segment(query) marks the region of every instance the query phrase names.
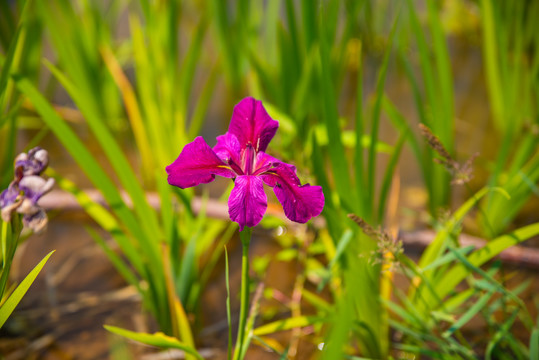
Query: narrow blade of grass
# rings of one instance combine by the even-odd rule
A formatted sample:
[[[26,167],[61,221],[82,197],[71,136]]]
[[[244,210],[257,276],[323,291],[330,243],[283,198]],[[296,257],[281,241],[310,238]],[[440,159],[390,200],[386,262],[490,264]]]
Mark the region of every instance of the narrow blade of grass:
[[[531,334],[530,339],[529,350],[530,348],[530,359],[533,360],[539,360],[539,328],[535,327]]]
[[[492,3],[488,0],[481,0],[481,13],[483,41],[483,52],[485,55],[486,70],[490,103],[493,108],[493,114],[494,120],[498,128],[502,133],[505,129],[505,114],[502,82],[500,78],[501,74],[499,67],[496,34],[496,23],[493,12]]]
[[[193,355],[198,359],[203,360],[203,358],[193,347],[189,346],[175,338],[159,332],[152,334],[139,332],[135,332],[109,325],[105,325],[104,328],[108,331],[113,333],[141,343],[166,349],[176,349],[183,350],[187,354]]]
[[[371,133],[371,143],[368,151],[367,172],[367,201],[366,203],[369,208],[363,215],[370,223],[377,223],[382,219],[376,219],[375,201],[376,165],[376,157],[377,153],[375,145],[378,141],[378,136],[382,101],[384,93],[385,83],[386,76],[395,33],[397,28],[398,18],[393,23],[387,46],[384,55],[381,67],[379,71],[377,80],[375,100],[372,117],[370,133]],[[382,207],[384,205],[378,204]]]
[[[316,324],[322,322],[321,318],[314,316],[299,316],[301,317],[288,318],[283,320],[279,320],[256,328],[253,331],[253,335],[260,336],[276,333],[277,332],[289,330],[295,328],[304,327]]]
[[[448,337],[452,335],[463,326],[467,323],[483,309],[486,305],[492,296],[494,292],[490,291],[482,296],[447,330],[441,335],[444,337]]]
[[[130,83],[111,50],[106,47],[101,47],[101,53],[104,61],[108,69],[116,83],[122,95],[136,143],[141,155],[141,159],[143,168],[143,174],[148,174],[146,180],[149,181],[149,177],[155,167],[148,140],[138,104],[136,96]]]
[[[521,228],[509,234],[504,235],[492,240],[482,248],[475,251],[466,258],[468,263],[477,268],[507,248],[517,244],[539,234],[539,223],[535,223]],[[470,271],[464,264],[458,264],[448,271],[438,284],[436,286],[436,290],[441,299],[446,295],[468,275]]]
[[[52,251],[42,259],[31,271],[23,280],[17,287],[9,297],[2,305],[0,308],[0,328],[2,327],[8,318],[22,299],[49,258],[55,251]]]
[[[225,245],[224,249],[225,253],[225,284],[227,293],[226,302],[226,309],[228,329],[228,336],[227,355],[227,359],[230,360],[232,357],[232,333],[231,312],[230,291],[229,276],[229,272],[228,253]]]
[[[328,149],[331,167],[337,191],[341,200],[343,206],[347,211],[354,212],[355,194],[350,192],[351,188],[349,170],[343,145],[341,139],[341,130],[339,124],[339,118],[331,68],[330,63],[330,48],[323,36],[320,40],[320,59],[321,63],[320,74],[321,87],[323,90],[323,117],[329,141],[331,145]],[[313,5],[305,5],[305,9]]]

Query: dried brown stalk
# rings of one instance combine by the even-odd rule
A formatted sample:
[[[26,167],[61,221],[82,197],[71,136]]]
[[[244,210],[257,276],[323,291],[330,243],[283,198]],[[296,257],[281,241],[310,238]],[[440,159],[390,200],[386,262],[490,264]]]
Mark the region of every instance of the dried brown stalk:
[[[473,177],[473,169],[472,167],[473,161],[478,155],[478,153],[473,154],[467,161],[460,165],[456,160],[454,160],[439,139],[426,125],[420,123],[419,126],[420,132],[427,141],[430,147],[437,152],[440,157],[433,160],[443,165],[453,176],[452,184],[457,185],[462,185],[470,181]]]

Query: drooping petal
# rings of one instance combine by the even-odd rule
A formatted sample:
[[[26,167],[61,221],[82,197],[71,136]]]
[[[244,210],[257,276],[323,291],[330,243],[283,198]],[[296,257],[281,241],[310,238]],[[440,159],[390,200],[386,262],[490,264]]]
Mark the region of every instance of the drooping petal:
[[[28,228],[29,228],[35,233],[40,233],[46,228],[48,221],[47,215],[43,209],[37,207],[37,211],[31,214],[25,214],[23,217],[23,225]]]
[[[169,184],[182,188],[182,189],[213,181],[216,175],[232,178],[236,175],[215,153],[203,139],[202,137],[197,137],[194,141],[186,145],[176,160],[170,165],[166,167]]]
[[[15,202],[20,193],[20,190],[17,182],[14,181],[9,184],[8,188],[3,191],[0,195],[0,207],[4,207],[9,205]]]
[[[45,194],[51,190],[55,183],[55,181],[52,177],[46,180],[39,176],[31,175],[29,176],[24,176],[19,183],[19,187],[24,193],[24,197],[30,201],[34,204]]]
[[[282,205],[286,216],[291,220],[300,223],[305,223],[312,217],[318,216],[323,209],[325,201],[321,186],[312,186],[308,184],[302,186],[295,172],[295,167],[285,163],[281,163],[260,176],[267,185],[273,187],[275,193],[277,198]]]
[[[251,97],[247,97],[242,100],[235,106],[229,127],[228,132],[236,136],[243,150],[250,142],[256,151],[265,151],[269,143],[275,134],[279,124],[269,116],[261,102]]]
[[[235,185],[232,191],[228,202],[229,208],[229,214],[231,219],[239,224],[240,231],[242,231],[245,226],[252,227],[258,224],[263,217],[267,207],[267,198],[265,193],[262,179],[256,176],[242,175],[235,178]]]
[[[28,215],[32,215],[41,210],[41,207],[34,202],[28,198],[24,197],[19,207],[17,207],[16,211],[21,214]]]
[[[38,233],[44,229],[47,223],[47,217],[45,212],[37,203],[42,196],[51,190],[54,185],[55,181],[52,177],[46,180],[38,176],[30,175],[22,178],[19,184],[20,188],[24,193],[21,205],[17,207],[16,211],[21,214],[24,214],[23,219],[23,225]]]
[[[9,222],[11,218],[11,214],[19,207],[22,201],[23,197],[20,192],[18,185],[14,180],[5,191],[0,194],[0,211],[1,217],[4,222]]]

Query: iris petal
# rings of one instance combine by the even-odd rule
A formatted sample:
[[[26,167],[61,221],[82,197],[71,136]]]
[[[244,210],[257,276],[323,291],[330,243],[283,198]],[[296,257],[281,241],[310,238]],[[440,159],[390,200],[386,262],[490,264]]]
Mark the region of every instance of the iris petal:
[[[240,175],[235,180],[235,185],[231,193],[228,201],[230,218],[239,224],[240,231],[242,231],[245,226],[252,227],[258,224],[263,217],[267,207],[267,198],[264,189],[262,179],[256,176],[248,175]]]
[[[23,176],[32,175],[39,175],[47,168],[48,164],[48,152],[40,147],[35,147],[28,152],[28,154],[24,153],[19,154],[15,160],[15,166],[16,172],[21,171]]]
[[[47,215],[43,209],[38,208],[35,212],[31,214],[25,214],[23,217],[23,225],[31,229],[36,233],[39,233],[44,230],[47,225],[48,221]]]
[[[208,183],[214,180],[215,175],[231,178],[235,176],[234,172],[221,160],[203,139],[202,137],[197,137],[194,141],[186,145],[176,160],[170,165],[166,167],[169,184],[177,186],[183,189],[203,183]]]
[[[261,151],[265,151],[269,143],[275,134],[279,124],[269,116],[261,102],[251,97],[247,97],[242,100],[235,106],[229,128],[228,132],[236,136],[243,150],[250,142],[257,152]]]
[[[21,203],[23,198],[20,194],[20,190],[16,182],[12,182],[7,189],[3,191],[0,195],[0,211],[1,217],[4,222],[9,222],[11,219],[11,214],[19,207]]]
[[[34,204],[45,194],[51,190],[54,185],[55,181],[52,177],[46,180],[39,176],[31,175],[29,176],[24,176],[19,183],[19,187],[24,193],[25,198],[29,200]]]
[[[267,185],[273,187],[277,198],[282,205],[286,216],[292,221],[300,223],[305,223],[312,217],[318,216],[323,209],[325,201],[321,186],[312,186],[308,184],[302,186],[295,172],[295,167],[282,162],[269,171],[260,176]]]
[[[238,164],[240,163],[241,155],[241,148],[240,143],[235,135],[228,132],[223,135],[217,136],[217,143],[214,147],[213,150],[220,159],[227,163],[231,160]]]

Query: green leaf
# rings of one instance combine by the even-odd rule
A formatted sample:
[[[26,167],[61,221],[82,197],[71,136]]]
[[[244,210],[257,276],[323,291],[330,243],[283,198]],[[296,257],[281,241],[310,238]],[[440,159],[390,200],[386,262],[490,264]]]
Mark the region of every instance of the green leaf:
[[[530,360],[539,360],[539,329],[537,326],[532,332],[532,333],[530,337],[530,347],[529,345],[530,351]]]
[[[182,350],[187,353],[193,355],[198,359],[203,360],[203,357],[193,348],[181,342],[177,339],[173,337],[165,335],[164,333],[158,332],[153,334],[129,331],[115,326],[105,325],[104,328],[113,333],[141,343],[166,349],[177,349]]]
[[[32,103],[45,122],[55,134],[59,140],[69,151],[75,160],[83,170],[96,187],[100,189],[111,207],[122,220],[127,225],[137,233],[142,232],[141,228],[131,212],[124,203],[115,184],[110,179],[95,159],[91,153],[77,136],[73,130],[58,116],[52,107],[34,85],[27,79],[23,77],[14,75],[14,79],[20,91],[25,94]]]
[[[296,317],[280,320],[261,326],[253,330],[253,335],[260,336],[271,334],[276,332],[289,330],[295,328],[303,327],[313,325],[322,322],[323,320],[322,318],[314,316],[300,316]]]
[[[304,288],[303,287],[301,293],[304,300],[316,308],[319,312],[323,312],[328,313],[330,312],[332,308],[331,304],[321,297],[309,291]]]
[[[335,186],[339,195],[342,205],[349,211],[353,211],[356,197],[355,191],[350,191],[352,190],[349,173],[349,167],[346,161],[346,156],[344,147],[341,138],[341,128],[339,125],[339,120],[338,109],[336,99],[335,89],[330,61],[330,52],[331,46],[323,35],[320,39],[320,78],[323,101],[322,105],[323,113],[323,118],[330,144],[328,150],[331,167],[335,182]],[[311,1],[304,2],[303,10],[311,9],[314,6]],[[323,27],[327,26],[323,10],[322,12],[321,23]],[[314,31],[312,26],[307,26],[309,30]],[[314,8],[306,13],[310,15]],[[307,21],[311,16],[305,18]],[[306,42],[309,44],[311,39]]]
[[[105,240],[96,231],[91,228],[87,226],[85,228],[86,230],[97,244],[100,246],[118,272],[126,279],[128,283],[135,287],[140,294],[144,294],[144,290],[140,287],[139,281],[131,268],[125,262],[122,257],[115,253],[110,247]]]
[[[451,253],[447,253],[440,257],[435,260],[424,268],[421,270],[426,271],[437,268],[441,266],[452,262],[457,260],[457,258],[455,254]],[[475,247],[474,245],[471,245],[466,247],[457,249],[456,250],[459,254],[466,255],[476,248]]]
[[[485,287],[490,291],[495,290],[508,296],[512,298],[516,303],[520,305],[524,308],[524,304],[521,299],[514,294],[493,278],[490,274],[483,270],[479,267],[472,264],[467,258],[462,255],[458,254],[454,248],[450,247],[449,246],[449,250],[454,254],[460,262],[464,266],[471,271],[476,273],[483,277],[486,281],[489,286]],[[480,283],[481,279],[476,283]]]
[[[225,245],[224,249],[225,255],[225,284],[227,293],[226,302],[226,309],[228,329],[228,334],[227,355],[227,359],[230,360],[232,356],[232,333],[231,312],[230,295],[229,272],[228,253]]]
[[[495,188],[485,187],[476,193],[459,208],[447,222],[441,230],[439,230],[435,238],[427,248],[421,257],[418,265],[423,268],[430,264],[434,261],[439,258],[444,249],[444,245],[448,237],[460,223],[466,214],[478,203],[481,198],[491,191],[498,191],[503,193],[503,190],[499,188]]]
[[[490,291],[479,298],[479,300],[464,313],[449,329],[442,334],[443,337],[448,337],[467,323],[480,311],[484,308],[492,296],[494,292]]]
[[[435,81],[439,86],[437,95],[441,101],[443,117],[434,121],[438,124],[438,129],[437,133],[445,147],[451,152],[453,151],[454,123],[453,115],[454,111],[453,88],[449,53],[447,44],[442,27],[442,23],[440,19],[439,2],[435,0],[427,0],[427,6],[429,23],[431,31],[431,40],[433,47],[435,60],[437,69],[436,74],[439,78]]]
[[[406,139],[408,138],[408,132],[403,132],[400,136],[398,141],[394,148],[385,171],[384,178],[380,189],[380,193],[378,205],[378,221],[380,222],[384,219],[386,212],[386,204],[389,191],[395,175],[395,173],[402,149]]]
[[[85,211],[98,225],[111,234],[129,260],[137,271],[143,274],[144,268],[141,258],[137,251],[136,247],[122,229],[116,218],[102,205],[92,200],[90,196],[78,188],[74,183],[67,179],[60,176],[56,171],[49,167],[46,174],[52,177],[56,180],[56,184],[62,189],[72,194]]]
[[[135,174],[121,148],[115,138],[110,131],[101,120],[99,116],[89,104],[84,95],[69,79],[50,63],[46,63],[51,71],[55,76],[63,85],[86,118],[87,122],[107,156],[119,180],[128,193],[133,203],[134,210],[143,221],[138,222],[147,236],[143,236],[139,237],[146,252],[153,257],[152,261],[156,264],[160,263],[158,252],[159,250],[153,238],[162,238],[163,235],[159,227],[156,213],[149,205],[139,180]],[[65,147],[73,154],[73,149],[68,146]],[[87,164],[80,164],[84,170]],[[49,120],[56,120],[54,117]],[[60,124],[55,124],[57,128]]]
[[[392,301],[386,299],[382,299],[383,303],[387,306],[389,310],[399,317],[408,324],[412,325],[417,323],[419,319],[415,318],[412,313],[410,313],[406,310],[397,304]]]
[[[494,335],[490,337],[491,339],[488,344],[486,350],[485,359],[489,360],[492,359],[492,354],[495,349],[497,345],[500,341],[506,341],[512,338],[512,334],[509,331],[517,317],[519,309],[515,309],[511,315],[504,322],[499,329]],[[530,359],[534,359],[531,357],[530,355]]]
[[[54,252],[53,250],[41,260],[27,276],[23,280],[9,297],[0,308],[0,328],[2,327],[15,308],[22,299],[34,281],[49,258]]]
[[[398,18],[393,23],[387,46],[377,79],[375,101],[372,114],[371,135],[371,141],[367,156],[367,199],[366,206],[371,210],[362,215],[370,222],[375,223],[379,223],[382,219],[375,219],[375,185],[378,181],[376,177],[377,153],[375,145],[378,141],[378,138],[382,101],[384,94],[385,83],[394,36],[397,28]],[[397,156],[401,151],[396,150]],[[389,172],[391,168],[391,163],[388,167]],[[364,191],[362,188],[357,191]]]
[[[467,257],[468,263],[473,266],[478,267],[494,257],[507,248],[517,244],[539,234],[539,223],[535,223],[521,228],[509,234],[504,235],[492,240],[482,248],[477,250]],[[469,268],[464,264],[458,264],[448,271],[436,286],[436,291],[441,299],[444,297],[458,285],[470,272]]]
[[[118,147],[116,141],[109,143],[105,148],[109,153],[109,158],[117,170],[117,174],[126,187],[137,211],[140,219],[136,217],[123,200],[121,195],[116,185],[106,173],[89,150],[72,129],[63,120],[34,85],[27,79],[18,75],[13,75],[17,87],[33,104],[45,123],[49,126],[59,140],[69,152],[77,163],[96,187],[102,192],[111,209],[135,238],[137,242],[132,246],[147,257],[146,262],[149,266],[145,265],[143,270],[145,277],[149,280],[150,292],[153,296],[152,300],[157,310],[161,309],[166,297],[163,282],[163,272],[162,259],[159,252],[159,241],[162,235],[158,226],[156,212],[149,207],[141,187],[123,155],[116,154],[111,150]],[[108,134],[107,138],[111,137],[109,131],[94,118],[90,123],[101,128],[102,132],[96,130],[96,136]],[[73,92],[72,85],[64,76],[53,68],[54,73],[66,82],[63,84]],[[92,110],[87,111],[92,114],[91,118],[96,117]],[[122,236],[116,236],[117,240]],[[159,229],[154,231],[149,229]],[[130,257],[132,262],[134,257]]]
[[[331,275],[331,271],[342,257],[345,253],[345,250],[350,242],[354,234],[351,230],[347,229],[343,234],[338,243],[337,246],[334,257],[332,258],[327,267],[327,271],[324,272],[325,276],[318,286],[316,291],[320,292],[325,286],[330,279]]]
[[[505,118],[505,102],[500,69],[497,46],[498,42],[496,38],[496,23],[493,12],[493,3],[489,0],[481,0],[481,13],[483,41],[483,53],[485,57],[487,80],[490,102],[492,108],[494,121],[499,130],[503,132],[509,124]]]

